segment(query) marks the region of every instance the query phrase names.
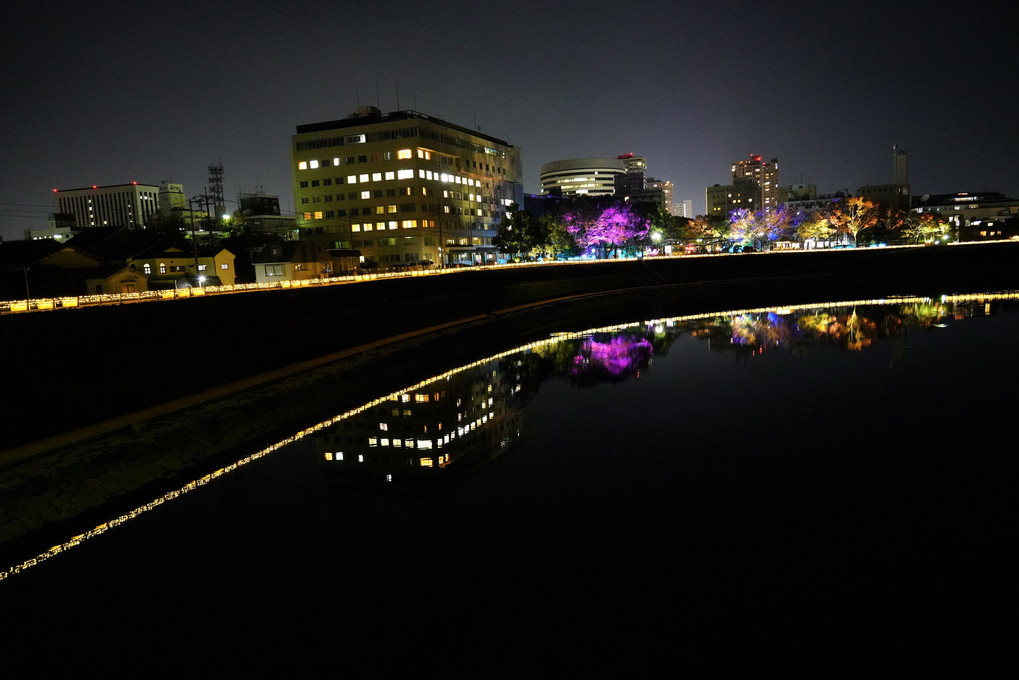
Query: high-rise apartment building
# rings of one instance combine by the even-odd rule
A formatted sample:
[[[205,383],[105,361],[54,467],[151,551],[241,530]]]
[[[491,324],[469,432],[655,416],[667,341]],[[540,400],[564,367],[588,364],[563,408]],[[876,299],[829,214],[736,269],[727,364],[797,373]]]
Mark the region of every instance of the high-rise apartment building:
[[[89,187],[74,189],[54,189],[55,213],[73,216],[73,228],[77,229],[106,226],[116,226],[134,228],[144,228],[151,216],[157,213],[160,188],[154,185],[145,185],[134,182],[128,184]]]
[[[291,149],[296,219],[301,238],[327,241],[337,248],[358,250],[366,260],[374,260],[384,271],[400,263],[428,261],[450,265],[494,262],[497,254],[491,240],[503,215],[510,204],[523,205],[522,167],[519,148],[497,138],[413,111],[380,112],[376,107],[363,107],[345,119],[297,126]]]
[[[751,154],[747,159],[736,161],[731,166],[732,183],[728,185],[715,185],[706,189],[706,215],[728,215],[732,210],[745,209],[754,212],[761,210],[769,210],[777,207],[781,199],[778,183],[778,160],[764,161],[760,155]]]
[[[747,159],[734,162],[731,167],[732,181],[734,185],[740,182],[750,182],[759,189],[761,197],[757,208],[768,210],[778,206],[778,160],[764,161],[760,155],[751,154]]]

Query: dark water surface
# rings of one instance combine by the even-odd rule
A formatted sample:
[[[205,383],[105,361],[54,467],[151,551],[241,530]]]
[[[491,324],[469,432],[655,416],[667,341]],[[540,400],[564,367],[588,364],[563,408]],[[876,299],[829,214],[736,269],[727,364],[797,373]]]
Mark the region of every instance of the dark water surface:
[[[900,670],[951,662],[979,670],[1006,640],[1006,629],[988,623],[1015,594],[1015,452],[1012,420],[1019,326],[1014,302],[980,299],[769,310],[664,321],[580,335],[493,359],[373,405],[1,583],[0,591],[66,603],[149,611],[291,602],[300,612],[321,606],[341,639],[353,629],[383,632],[414,620],[417,634],[438,640],[465,626],[499,639],[581,637],[592,642],[587,654],[623,645],[683,666],[692,655],[771,669],[811,657],[818,672]],[[977,629],[978,644],[963,643]]]

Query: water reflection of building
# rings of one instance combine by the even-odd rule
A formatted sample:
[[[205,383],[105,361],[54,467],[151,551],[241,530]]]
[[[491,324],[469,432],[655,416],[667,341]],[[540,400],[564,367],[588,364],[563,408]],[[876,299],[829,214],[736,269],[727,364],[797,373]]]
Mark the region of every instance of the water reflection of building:
[[[521,387],[496,369],[496,363],[489,363],[477,369],[450,376],[405,392],[396,394],[372,407],[342,420],[318,438],[319,454],[327,471],[341,481],[358,486],[406,488],[426,487],[458,477],[464,472],[485,466],[513,447],[525,434],[527,422],[520,395]]]

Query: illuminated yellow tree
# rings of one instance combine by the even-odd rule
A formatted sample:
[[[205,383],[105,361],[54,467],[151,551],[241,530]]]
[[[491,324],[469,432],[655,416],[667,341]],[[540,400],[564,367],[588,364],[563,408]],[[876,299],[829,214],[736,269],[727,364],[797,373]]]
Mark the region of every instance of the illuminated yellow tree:
[[[852,236],[854,244],[858,243],[859,234],[864,230],[872,228],[879,223],[880,213],[877,206],[872,202],[860,197],[849,197],[832,206],[827,215],[828,220],[838,233]]]
[[[943,237],[948,233],[949,225],[938,213],[923,213],[909,212],[903,215],[901,229],[903,234],[910,239],[914,239],[918,243],[922,241],[929,241]]]
[[[812,240],[817,241],[829,242],[836,233],[836,230],[826,215],[821,213],[815,213],[802,222],[797,229],[797,234],[801,240],[806,241]]]

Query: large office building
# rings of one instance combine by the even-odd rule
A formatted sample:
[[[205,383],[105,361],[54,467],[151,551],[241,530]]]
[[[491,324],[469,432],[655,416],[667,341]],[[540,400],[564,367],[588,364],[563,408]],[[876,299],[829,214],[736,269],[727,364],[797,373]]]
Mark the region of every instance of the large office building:
[[[145,185],[134,182],[127,184],[89,187],[74,189],[54,189],[55,213],[68,216],[69,221],[73,219],[73,229],[108,226],[143,228],[147,225],[149,218],[158,212],[160,187],[153,185]]]
[[[413,111],[399,111],[382,114],[376,107],[363,107],[345,119],[297,126],[292,139],[291,156],[297,226],[302,239],[325,241],[337,249],[356,249],[364,259],[376,262],[383,271],[399,264],[433,261],[444,265],[490,263],[497,259],[492,240],[505,210],[513,204],[523,205],[522,167],[519,148],[498,138]]]
[[[587,195],[592,196],[610,196],[617,193],[617,180],[626,178],[627,170],[623,158],[598,157],[561,160],[543,164],[540,173],[541,194],[559,194],[565,196]]]

